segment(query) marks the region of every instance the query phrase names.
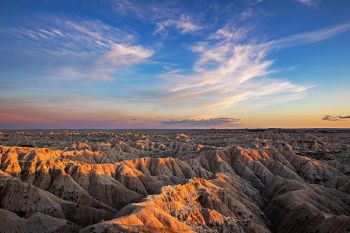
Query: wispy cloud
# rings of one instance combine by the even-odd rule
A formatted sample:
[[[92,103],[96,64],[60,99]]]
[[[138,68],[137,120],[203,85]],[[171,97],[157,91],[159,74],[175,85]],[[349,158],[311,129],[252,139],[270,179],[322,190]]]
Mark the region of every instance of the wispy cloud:
[[[328,39],[335,36],[339,34],[350,30],[350,23],[343,23],[345,24],[341,24],[334,26],[328,27],[313,31],[304,33],[296,34],[279,39],[273,40],[267,43],[265,43],[269,46],[274,47],[286,47],[313,43]]]
[[[186,128],[191,127],[195,128],[197,127],[204,128],[208,128],[221,127],[219,128],[225,127],[229,128],[234,127],[238,127],[239,125],[240,119],[223,117],[218,117],[220,118],[197,119],[182,119],[178,120],[174,119],[167,120],[160,122],[164,125],[175,127],[182,127]]]
[[[316,85],[309,85],[294,83],[284,78],[279,78],[275,75],[281,72],[272,68],[274,61],[269,57],[278,49],[303,44],[312,43],[327,39],[340,33],[347,31],[350,27],[347,23],[310,32],[289,36],[279,39],[258,43],[250,41],[245,30],[230,30],[226,27],[218,30],[206,39],[191,47],[191,51],[197,54],[199,58],[194,62],[192,74],[182,74],[178,72],[167,72],[167,78],[160,88],[154,91],[149,91],[147,95],[142,97],[142,101],[161,105],[163,110],[175,105],[181,105],[181,110],[182,114],[191,114],[194,110],[197,115],[206,114],[217,116],[219,114],[223,115],[231,113],[234,106],[245,101],[257,101],[264,100],[265,105],[300,99],[304,97],[304,93]],[[269,75],[274,74],[274,79]]]
[[[306,6],[311,7],[318,7],[321,2],[321,0],[298,0],[296,1]]]
[[[154,51],[136,44],[134,35],[97,20],[92,20],[78,21],[65,18],[55,18],[50,20],[46,19],[42,19],[42,24],[37,23],[35,26],[27,29],[22,27],[9,29],[7,33],[16,37],[16,41],[23,50],[30,49],[30,53],[39,53],[47,59],[53,59],[63,65],[56,67],[53,72],[45,77],[48,79],[65,80],[83,80],[87,81],[98,80],[113,80],[113,75],[118,70],[131,67],[131,65],[139,64],[153,55]],[[74,61],[69,63],[65,62],[66,60]]]
[[[64,18],[59,18],[39,18],[29,27],[24,26],[8,28],[4,31],[4,36],[7,36],[12,39],[12,43],[18,44],[18,47],[23,50],[30,50],[30,53],[40,53],[47,56],[56,56],[56,59],[69,56],[84,57],[88,55],[93,55],[102,53],[108,51],[112,45],[117,43],[126,44],[131,44],[135,42],[135,37],[132,33],[123,31],[117,28],[97,20],[75,20]]]
[[[145,4],[141,6],[140,5],[139,6],[140,2],[137,3],[133,1],[127,0],[118,0],[113,2],[113,6],[115,10],[119,13],[123,15],[133,14],[141,18],[146,17],[150,10],[152,9],[149,4]]]
[[[146,48],[137,45],[133,45],[117,44],[116,43],[111,45],[110,50],[98,56],[97,56],[82,67],[80,66],[66,66],[60,67],[55,70],[54,74],[48,76],[47,79],[79,81],[83,81],[87,82],[94,81],[110,81],[114,80],[118,75],[115,73],[128,68],[133,65],[141,63],[153,55],[154,51],[151,49]]]
[[[155,32],[155,34],[160,33],[164,31],[168,28],[170,27],[174,27],[179,31],[184,34],[186,33],[190,33],[198,31],[202,29],[202,27],[194,23],[188,15],[182,14],[179,19],[168,19],[163,22],[158,22],[157,24],[157,28]]]
[[[93,64],[92,69],[92,78],[98,80],[111,80],[113,79],[110,75],[114,73],[120,67],[128,67],[132,65],[140,63],[153,55],[154,51],[143,47],[138,45],[133,45],[113,44],[108,52],[99,57]]]
[[[137,17],[148,21],[152,23],[156,26],[156,30],[154,32],[155,36],[157,34],[167,35],[166,30],[170,28],[174,28],[182,34],[194,33],[204,28],[196,21],[194,16],[188,13],[184,13],[184,9],[178,6],[178,5],[175,1],[171,2],[166,2],[154,4],[145,4],[139,1],[122,0],[115,2],[114,7],[117,12],[123,15],[127,15],[131,14]]]
[[[151,22],[156,22],[154,21],[161,20],[170,19],[176,16],[179,16],[184,13],[183,10],[176,1],[168,1],[153,3],[147,3],[142,1],[126,0],[118,0],[113,2],[113,6],[115,11],[119,14],[126,16],[132,15],[142,19],[147,20]]]
[[[216,110],[228,110],[234,105],[245,100],[258,97],[284,93],[295,93],[302,92],[308,89],[309,87],[291,83],[286,80],[266,78],[266,76],[274,72],[271,68],[273,61],[266,58],[270,48],[264,45],[251,43],[242,43],[236,42],[230,36],[226,36],[218,41],[201,42],[191,49],[200,55],[194,65],[195,74],[191,75],[182,75],[182,77],[177,76],[172,80],[169,81],[169,91],[172,100],[178,101],[191,102],[190,108],[200,110],[204,112]]]
[[[326,116],[322,117],[322,120],[329,121],[340,121],[350,119],[350,116],[338,116],[328,115],[324,115]]]
[[[113,65],[128,65],[137,63],[151,56],[152,56],[153,52],[151,49],[147,49],[141,46],[129,45],[117,44],[113,44],[111,47],[110,51],[102,56],[99,61],[101,63],[105,63],[109,62]]]

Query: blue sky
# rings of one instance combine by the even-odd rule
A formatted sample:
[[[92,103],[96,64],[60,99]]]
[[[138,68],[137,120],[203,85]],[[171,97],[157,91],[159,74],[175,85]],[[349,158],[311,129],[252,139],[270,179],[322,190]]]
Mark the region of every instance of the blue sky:
[[[0,1],[0,128],[213,128],[270,127],[349,127],[350,104],[350,24],[350,1],[302,0],[271,1],[266,0],[214,1],[76,1]]]

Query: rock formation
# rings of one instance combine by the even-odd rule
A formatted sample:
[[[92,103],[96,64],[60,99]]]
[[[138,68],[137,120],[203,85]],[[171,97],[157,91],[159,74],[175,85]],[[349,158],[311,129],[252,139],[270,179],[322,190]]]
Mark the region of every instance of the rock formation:
[[[117,132],[107,131],[47,131],[3,132],[0,141],[0,216],[0,232],[150,232],[291,232],[350,232],[350,130],[286,130],[269,129],[265,130],[220,130],[166,131]]]

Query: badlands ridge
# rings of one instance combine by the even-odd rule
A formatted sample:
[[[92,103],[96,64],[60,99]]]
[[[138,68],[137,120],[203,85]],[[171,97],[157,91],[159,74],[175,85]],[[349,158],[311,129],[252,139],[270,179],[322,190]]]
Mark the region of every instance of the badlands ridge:
[[[299,233],[350,232],[350,130],[296,130],[268,129],[264,130],[187,130],[102,131],[93,130],[77,131],[72,130],[56,131],[1,131],[0,136],[0,233],[23,233],[80,232],[85,233],[140,232],[196,232]]]

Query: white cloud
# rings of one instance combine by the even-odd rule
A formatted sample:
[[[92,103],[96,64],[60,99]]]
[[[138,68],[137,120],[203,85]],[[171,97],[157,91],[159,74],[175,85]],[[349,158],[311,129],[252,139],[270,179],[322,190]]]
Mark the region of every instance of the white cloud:
[[[145,48],[141,46],[135,45],[113,44],[108,52],[99,57],[92,65],[91,74],[91,78],[95,80],[112,80],[111,75],[115,72],[120,68],[124,68],[133,65],[138,64],[142,62],[153,55],[153,50]]]
[[[194,32],[200,30],[201,28],[200,26],[195,24],[195,23],[191,21],[190,17],[186,15],[181,15],[180,20],[175,24],[178,29],[182,32],[185,33]]]
[[[230,40],[237,41],[246,37],[247,31],[246,29],[242,28],[235,30],[227,26],[226,27],[218,29],[213,35],[210,35],[209,39],[225,39]]]
[[[168,19],[162,22],[158,22],[157,25],[157,29],[155,32],[156,34],[162,32],[168,28],[170,27],[174,27],[183,34],[190,33],[198,31],[202,29],[202,27],[194,23],[188,15],[182,14],[179,19],[173,18],[175,19]]]
[[[102,56],[100,60],[101,63],[110,63],[110,64],[119,66],[120,65],[129,65],[138,63],[145,59],[150,57],[153,53],[152,49],[147,49],[141,46],[129,45],[117,44],[113,44],[110,51]]]

